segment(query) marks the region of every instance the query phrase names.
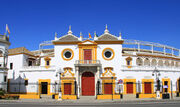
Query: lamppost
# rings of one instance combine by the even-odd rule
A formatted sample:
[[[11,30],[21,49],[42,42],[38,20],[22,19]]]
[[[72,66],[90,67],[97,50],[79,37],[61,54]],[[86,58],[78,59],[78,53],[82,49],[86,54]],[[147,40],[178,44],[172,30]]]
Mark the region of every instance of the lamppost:
[[[58,100],[62,100],[62,96],[61,87],[61,74],[63,73],[61,69],[60,68],[58,72],[56,72],[56,77],[57,77],[59,73],[59,78],[60,88],[58,94],[59,92],[58,96]]]
[[[114,92],[113,87],[113,81],[114,77],[111,77],[112,81],[112,101],[113,99],[113,90]]]
[[[156,98],[159,99],[160,99],[160,83],[159,76],[161,75],[159,70],[157,70],[156,66],[153,72],[152,71],[152,76],[155,76],[157,84],[156,93]]]
[[[101,94],[100,93],[100,79],[98,79],[97,84],[97,95]]]

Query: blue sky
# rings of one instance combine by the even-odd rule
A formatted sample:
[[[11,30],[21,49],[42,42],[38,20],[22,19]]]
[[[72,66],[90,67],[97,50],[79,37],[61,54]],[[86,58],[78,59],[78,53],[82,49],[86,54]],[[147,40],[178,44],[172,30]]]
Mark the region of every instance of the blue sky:
[[[180,0],[0,0],[0,7],[1,5],[0,14],[0,32],[2,35],[5,31],[5,24],[8,24],[11,32],[10,36],[10,40],[11,44],[10,48],[22,47],[23,46],[30,50],[35,50],[39,48],[39,44],[44,41],[53,40],[54,38],[54,33],[57,32],[59,36],[65,35],[68,30],[68,26],[71,25],[72,29],[74,35],[79,36],[80,31],[82,32],[84,37],[88,36],[88,32],[90,32],[92,36],[95,30],[100,36],[104,31],[106,23],[110,32],[115,35],[118,35],[121,30],[124,39],[133,39],[146,41],[155,42],[172,46],[180,49],[180,42],[179,44],[180,36]]]

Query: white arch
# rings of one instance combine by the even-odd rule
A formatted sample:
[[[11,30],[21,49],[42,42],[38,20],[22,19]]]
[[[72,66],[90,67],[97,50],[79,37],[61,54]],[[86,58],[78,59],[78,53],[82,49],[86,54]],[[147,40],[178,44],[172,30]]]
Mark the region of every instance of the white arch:
[[[170,64],[168,60],[165,60],[164,64],[165,66],[169,66]]]
[[[157,62],[156,59],[152,59],[151,64],[151,66],[157,66]]]
[[[158,66],[163,66],[164,64],[163,65],[163,60],[160,59],[158,62]]]
[[[145,66],[150,66],[150,60],[147,58],[145,58],[144,63]]]
[[[143,60],[142,59],[138,57],[136,60],[136,65],[141,66],[143,65]]]
[[[4,55],[6,52],[7,51],[2,48],[0,48],[0,54]]]
[[[173,67],[175,65],[173,60],[172,62],[171,60],[171,64],[169,64]]]
[[[176,68],[177,67],[179,66],[179,62],[176,61],[175,64]]]

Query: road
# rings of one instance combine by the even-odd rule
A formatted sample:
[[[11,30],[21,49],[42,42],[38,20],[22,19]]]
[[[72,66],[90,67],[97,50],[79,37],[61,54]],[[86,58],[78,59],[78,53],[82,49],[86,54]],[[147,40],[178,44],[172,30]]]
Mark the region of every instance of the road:
[[[147,103],[141,103],[127,104],[129,103],[125,104],[116,103],[100,104],[50,104],[46,103],[48,104],[34,103],[36,104],[30,103],[8,103],[0,104],[0,107],[133,107],[131,106],[136,107],[178,107],[180,106],[180,102],[175,102],[171,103],[167,102],[167,103],[165,102],[161,103],[155,102],[157,103],[150,102],[152,103],[145,102]]]

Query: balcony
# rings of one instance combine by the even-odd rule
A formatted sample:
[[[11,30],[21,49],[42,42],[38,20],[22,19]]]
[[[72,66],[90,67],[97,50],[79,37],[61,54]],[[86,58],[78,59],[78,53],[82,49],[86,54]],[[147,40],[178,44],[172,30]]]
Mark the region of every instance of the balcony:
[[[75,66],[101,66],[101,64],[99,60],[76,60],[75,62]]]
[[[8,37],[5,35],[0,35],[0,40],[2,40],[9,41],[9,37]]]
[[[49,66],[47,69],[46,66],[23,66],[20,70],[21,72],[26,71],[30,71],[28,72],[35,71],[51,71],[56,69],[55,66]]]
[[[122,65],[122,71],[151,71],[152,72],[155,68],[155,66],[133,66],[130,68],[127,67],[127,65]],[[169,71],[176,72],[180,72],[180,67],[176,67],[166,66],[157,66],[157,68],[156,66],[157,70],[162,71]]]

